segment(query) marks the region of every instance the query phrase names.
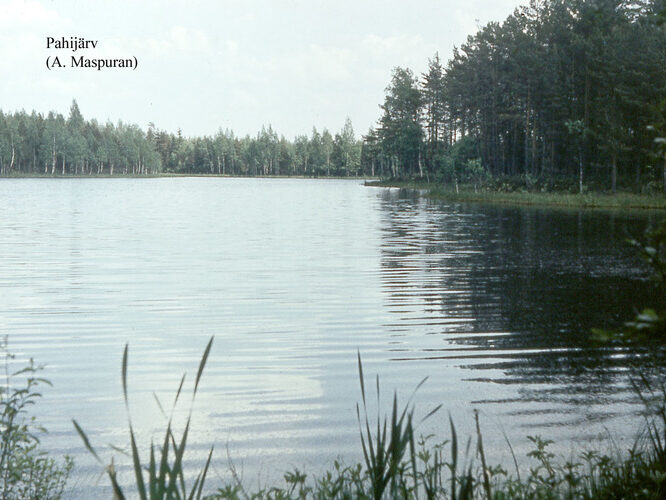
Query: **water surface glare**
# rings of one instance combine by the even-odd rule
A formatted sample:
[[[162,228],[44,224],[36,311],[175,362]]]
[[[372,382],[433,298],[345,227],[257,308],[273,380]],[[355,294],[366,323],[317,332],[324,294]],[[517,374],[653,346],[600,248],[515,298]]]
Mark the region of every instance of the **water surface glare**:
[[[628,234],[637,235],[657,216],[433,203],[397,190],[366,188],[358,181],[275,179],[160,178],[156,179],[1,179],[0,186],[0,335],[7,335],[18,364],[30,357],[48,366],[43,374],[54,383],[34,410],[50,432],[43,444],[54,453],[74,455],[77,466],[69,495],[85,497],[107,485],[73,429],[71,419],[76,417],[106,459],[125,460],[105,445],[127,446],[126,417],[119,379],[123,346],[129,342],[129,384],[132,419],[145,453],[151,438],[158,440],[165,421],[153,396],[168,410],[183,372],[190,374],[176,420],[185,418],[198,361],[210,336],[216,339],[195,403],[188,468],[195,468],[215,443],[213,485],[228,476],[228,455],[249,484],[277,482],[288,468],[317,473],[339,456],[350,462],[361,458],[355,404],[360,400],[356,356],[360,352],[368,378],[380,375],[382,403],[388,409],[394,388],[405,400],[423,377],[430,378],[414,397],[419,415],[442,403],[445,408],[419,428],[447,439],[448,411],[464,433],[471,432],[472,410],[480,410],[491,457],[506,458],[505,430],[523,463],[528,433],[554,439],[564,454],[589,440],[615,433],[622,448],[638,431],[640,405],[629,388],[626,366],[630,351],[590,346],[586,334],[592,326],[608,326],[631,316],[633,309],[653,300],[645,271],[624,241]]]

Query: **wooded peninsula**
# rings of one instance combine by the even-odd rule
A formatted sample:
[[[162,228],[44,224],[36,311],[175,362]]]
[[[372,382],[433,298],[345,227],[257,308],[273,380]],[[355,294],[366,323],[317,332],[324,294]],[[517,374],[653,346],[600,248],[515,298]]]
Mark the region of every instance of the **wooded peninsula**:
[[[622,190],[649,194],[666,191],[666,4],[662,0],[533,0],[501,22],[490,22],[460,45],[444,65],[437,53],[430,59],[426,73],[417,75],[407,68],[395,67],[388,85],[377,124],[358,140],[349,118],[335,135],[325,129],[288,140],[269,125],[254,136],[239,137],[227,129],[205,137],[189,137],[161,130],[151,123],[146,131],[135,125],[85,120],[75,100],[68,115],[0,111],[0,175],[142,175],[179,174],[312,176],[369,176],[402,180],[417,179],[450,186],[466,184],[498,191],[526,190],[580,192]]]

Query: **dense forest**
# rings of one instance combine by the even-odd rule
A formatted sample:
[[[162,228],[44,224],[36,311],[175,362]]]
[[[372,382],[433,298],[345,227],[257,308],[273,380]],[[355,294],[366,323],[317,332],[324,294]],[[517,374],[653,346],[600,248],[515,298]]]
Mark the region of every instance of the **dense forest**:
[[[433,174],[443,181],[477,183],[495,180],[497,188],[504,179],[518,178],[525,183],[583,191],[587,182],[596,188],[615,191],[619,185],[638,190],[666,190],[666,152],[656,138],[666,136],[666,2],[662,0],[534,0],[527,6],[519,8],[502,23],[491,22],[457,48],[444,68],[436,54],[426,73],[419,78],[408,69],[396,68],[387,92],[379,125],[366,136],[364,160],[381,166],[381,172],[398,178]]]
[[[657,139],[666,135],[666,0],[532,0],[528,6],[520,7],[502,23],[491,22],[458,47],[445,65],[435,53],[423,75],[416,75],[408,68],[394,68],[381,109],[381,117],[361,140],[356,139],[350,120],[333,136],[327,129],[287,140],[269,126],[254,136],[236,137],[232,131],[219,131],[213,136],[190,138],[160,130],[151,123],[146,131],[132,125],[86,121],[74,100],[67,118],[51,111],[46,117],[34,112],[0,113],[0,174],[98,175],[175,173],[192,174],[341,176],[369,175],[396,178],[419,178],[451,184],[465,183],[511,189],[512,184],[570,191],[631,189],[646,192],[666,190],[666,146]]]

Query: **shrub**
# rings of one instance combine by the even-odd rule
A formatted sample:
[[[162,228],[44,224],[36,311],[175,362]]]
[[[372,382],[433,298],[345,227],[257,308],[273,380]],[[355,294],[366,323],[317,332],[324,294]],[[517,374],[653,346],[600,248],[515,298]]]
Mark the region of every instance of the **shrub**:
[[[43,367],[30,360],[27,366],[14,372],[10,370],[11,361],[15,357],[8,351],[6,338],[0,341],[0,351],[4,354],[5,382],[0,389],[0,430],[2,441],[0,452],[0,498],[5,499],[57,499],[61,497],[73,465],[72,459],[66,455],[62,464],[40,450],[39,435],[47,431],[37,424],[35,416],[28,416],[28,410],[42,396],[38,389],[42,385],[51,385],[47,379],[37,376]]]

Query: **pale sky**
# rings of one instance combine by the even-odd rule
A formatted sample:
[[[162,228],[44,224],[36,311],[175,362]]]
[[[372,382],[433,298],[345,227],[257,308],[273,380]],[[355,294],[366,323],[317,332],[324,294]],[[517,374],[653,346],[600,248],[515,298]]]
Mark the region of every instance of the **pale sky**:
[[[85,118],[136,124],[146,129],[149,122],[172,133],[180,128],[185,136],[214,135],[219,128],[230,128],[238,135],[255,135],[265,124],[291,140],[297,134],[310,134],[312,127],[338,132],[349,115],[358,137],[378,120],[385,90],[394,66],[408,67],[418,74],[426,70],[428,60],[438,51],[444,63],[450,58],[454,45],[459,46],[481,26],[490,21],[501,21],[526,0],[307,0],[198,0],[184,1],[156,0],[0,0],[0,110],[57,111],[67,116],[72,99],[76,99]],[[46,49],[46,39],[76,36],[98,41],[98,48],[76,53],[93,58],[138,58],[137,70],[62,68],[46,69],[46,57],[57,55],[69,64],[71,51]]]

